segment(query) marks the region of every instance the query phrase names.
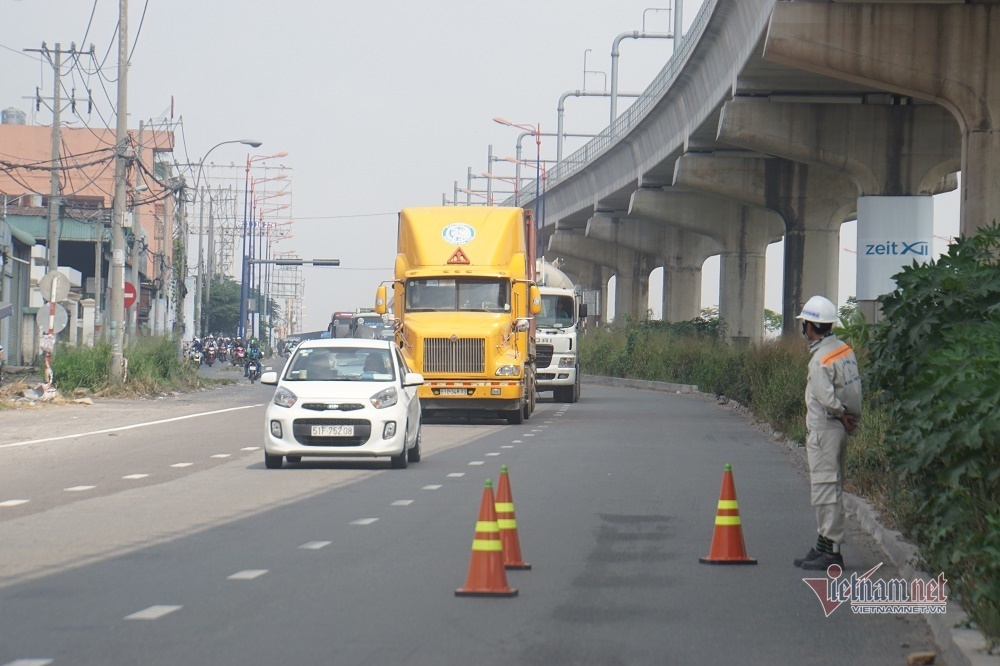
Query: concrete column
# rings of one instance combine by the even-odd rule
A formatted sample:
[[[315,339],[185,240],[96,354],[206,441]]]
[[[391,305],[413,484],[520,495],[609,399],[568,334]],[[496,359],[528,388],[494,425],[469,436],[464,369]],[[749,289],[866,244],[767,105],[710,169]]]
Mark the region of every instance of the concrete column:
[[[839,233],[841,224],[852,216],[856,208],[857,189],[847,177],[816,167],[777,158],[747,157],[714,157],[710,155],[685,154],[675,164],[675,185],[733,199],[742,203],[774,211],[783,219],[785,230],[782,313],[784,334],[798,334],[795,318],[807,298],[818,294],[838,303],[839,269]]]
[[[949,110],[958,122],[962,140],[962,193],[961,232],[969,236],[991,223],[1000,209],[1000,70],[997,66],[996,36],[1000,33],[1000,5],[993,3],[906,4],[902,3],[831,3],[775,2],[764,50],[765,60],[939,104]]]
[[[618,245],[597,241],[572,232],[556,232],[549,239],[548,251],[560,256],[566,255],[612,268],[616,277],[616,316],[626,314],[635,319],[645,319],[648,308],[649,273],[656,267],[656,255],[637,251]],[[602,305],[606,303],[606,294],[602,293]]]
[[[632,194],[629,209],[629,217],[658,221],[709,236],[721,246],[720,266],[720,316],[726,324],[728,337],[737,341],[758,341],[763,339],[764,281],[764,259],[767,245],[783,236],[783,225],[779,217],[771,212],[739,204],[729,200],[691,192],[663,188],[659,189],[640,189]]]
[[[78,343],[78,327],[79,299],[79,295],[73,294],[64,304],[68,313],[68,340],[70,345],[75,347]]]
[[[93,347],[95,339],[95,313],[96,301],[93,299],[84,299],[79,302],[82,309],[82,327],[81,336],[83,346]]]
[[[615,243],[634,250],[657,253],[663,267],[663,285],[662,306],[663,320],[668,322],[685,321],[699,317],[701,301],[701,268],[707,258],[720,253],[721,249],[717,242],[706,236],[648,220],[612,217],[604,215],[594,215],[588,222],[585,236],[598,240]]]

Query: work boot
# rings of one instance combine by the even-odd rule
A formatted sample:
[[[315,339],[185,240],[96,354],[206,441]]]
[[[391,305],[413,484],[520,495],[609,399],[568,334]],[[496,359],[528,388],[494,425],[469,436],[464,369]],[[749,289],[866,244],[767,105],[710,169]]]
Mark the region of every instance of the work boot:
[[[803,570],[811,570],[826,571],[830,565],[835,564],[843,568],[844,562],[841,553],[820,553],[817,557],[805,561],[800,565]]]
[[[804,562],[814,559],[823,553],[814,548],[810,548],[807,554],[803,557],[794,559],[793,562],[794,566],[798,567],[802,566]]]

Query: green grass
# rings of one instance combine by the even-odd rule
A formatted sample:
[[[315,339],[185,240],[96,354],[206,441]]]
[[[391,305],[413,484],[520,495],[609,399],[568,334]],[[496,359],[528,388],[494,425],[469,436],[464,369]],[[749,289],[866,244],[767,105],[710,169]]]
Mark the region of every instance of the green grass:
[[[170,337],[141,338],[125,349],[124,354],[128,361],[128,382],[116,386],[110,381],[111,344],[99,343],[92,347],[73,348],[66,346],[59,347],[53,356],[52,365],[56,388],[65,393],[71,393],[80,387],[101,395],[119,395],[150,394],[164,391],[192,389],[200,385],[196,368],[181,361],[178,357],[177,345]]]

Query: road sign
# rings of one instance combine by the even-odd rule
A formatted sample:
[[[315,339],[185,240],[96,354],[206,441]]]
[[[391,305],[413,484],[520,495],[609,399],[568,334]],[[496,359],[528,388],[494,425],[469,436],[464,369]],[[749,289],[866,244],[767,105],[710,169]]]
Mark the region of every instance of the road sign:
[[[67,327],[69,316],[65,307],[58,303],[50,303],[50,305],[40,309],[39,314],[44,316],[40,317],[38,321],[40,330],[47,333],[49,324],[49,306],[54,308],[54,316],[52,320],[52,331],[55,335]]]
[[[68,296],[70,288],[70,281],[65,275],[57,271],[48,271],[39,282],[39,289],[43,297],[46,302],[52,301],[57,302],[64,301]]]
[[[137,296],[136,287],[132,283],[126,282],[124,284],[124,306],[126,309],[132,306],[136,302]]]

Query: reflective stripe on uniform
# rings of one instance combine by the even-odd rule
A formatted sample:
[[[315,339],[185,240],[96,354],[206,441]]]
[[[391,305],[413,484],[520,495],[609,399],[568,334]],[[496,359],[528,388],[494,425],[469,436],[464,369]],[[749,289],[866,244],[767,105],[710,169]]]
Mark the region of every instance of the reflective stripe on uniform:
[[[484,551],[495,552],[502,551],[502,542],[499,540],[487,540],[473,539],[472,551]]]
[[[853,350],[847,345],[843,345],[843,346],[829,353],[820,360],[823,365],[828,365],[851,352]]]

